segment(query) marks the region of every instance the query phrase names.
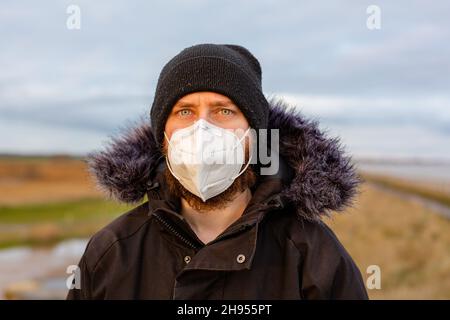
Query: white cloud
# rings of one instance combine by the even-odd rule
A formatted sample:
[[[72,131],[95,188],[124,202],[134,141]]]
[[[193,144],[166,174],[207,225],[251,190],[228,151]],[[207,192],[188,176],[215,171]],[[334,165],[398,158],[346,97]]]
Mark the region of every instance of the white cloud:
[[[164,64],[184,47],[200,42],[235,43],[248,47],[260,60],[263,71],[263,86],[266,91],[279,92],[310,116],[319,118],[325,127],[341,132],[355,149],[370,153],[401,151],[405,153],[418,152],[406,144],[413,134],[429,139],[421,145],[434,154],[444,154],[450,134],[450,97],[447,90],[450,85],[450,46],[446,40],[450,32],[450,22],[447,15],[450,5],[447,1],[435,1],[431,4],[420,1],[378,1],[382,11],[382,30],[370,32],[366,27],[366,8],[370,3],[332,3],[324,1],[261,1],[257,7],[250,1],[241,1],[238,7],[232,2],[188,1],[77,1],[82,13],[82,28],[78,31],[70,31],[65,28],[66,8],[72,1],[2,1],[0,8],[0,113],[1,133],[14,138],[0,140],[0,151],[72,150],[76,152],[96,147],[105,134],[111,132],[126,119],[133,119],[148,112],[159,72]],[[392,138],[383,137],[383,132],[392,132]],[[371,132],[382,132],[377,136]]]
[[[377,97],[367,96],[363,97],[357,96],[310,95],[283,93],[278,94],[282,97],[289,103],[297,106],[306,113],[320,117],[334,117],[338,116],[342,118],[367,121],[380,122],[380,120],[419,123],[424,121],[428,122],[433,121],[437,124],[442,122],[450,126],[450,96],[406,97],[397,96],[389,97]]]

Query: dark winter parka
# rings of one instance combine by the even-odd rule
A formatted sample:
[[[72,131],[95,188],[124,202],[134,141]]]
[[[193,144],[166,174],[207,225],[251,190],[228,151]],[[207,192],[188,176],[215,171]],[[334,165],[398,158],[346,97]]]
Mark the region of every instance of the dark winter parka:
[[[367,295],[360,272],[352,259],[330,229],[321,221],[321,217],[344,208],[355,194],[358,183],[358,177],[348,157],[344,155],[338,140],[326,137],[318,128],[316,123],[305,119],[281,100],[271,100],[269,127],[280,129],[280,169],[276,175],[260,177],[252,192],[252,197],[242,216],[213,241],[205,244],[198,238],[180,213],[180,201],[168,192],[162,173],[165,165],[164,159],[156,146],[150,126],[146,124],[131,129],[122,137],[114,139],[105,150],[89,155],[90,168],[100,186],[116,199],[129,203],[140,203],[146,194],[148,200],[115,220],[92,237],[80,261],[81,289],[69,290],[68,299],[366,299]]]

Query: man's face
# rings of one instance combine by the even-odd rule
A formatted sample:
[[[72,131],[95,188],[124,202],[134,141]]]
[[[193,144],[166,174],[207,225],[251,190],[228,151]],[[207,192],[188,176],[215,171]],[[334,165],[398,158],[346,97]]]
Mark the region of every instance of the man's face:
[[[184,96],[175,103],[165,125],[165,132],[169,140],[175,131],[190,126],[195,122],[202,119],[222,128],[233,130],[241,129],[242,132],[249,128],[249,124],[243,113],[240,110],[228,97],[218,93],[205,91],[192,93]],[[240,175],[228,189],[222,193],[204,202],[186,189],[173,177],[168,169],[165,173],[171,191],[187,200],[190,205],[200,211],[222,207],[232,200],[234,196],[238,191],[242,192],[245,188],[250,187],[255,183],[256,177],[250,165],[244,173]],[[247,136],[245,140],[246,152],[246,157],[248,160],[249,142]],[[168,144],[164,138],[164,153],[167,154]]]

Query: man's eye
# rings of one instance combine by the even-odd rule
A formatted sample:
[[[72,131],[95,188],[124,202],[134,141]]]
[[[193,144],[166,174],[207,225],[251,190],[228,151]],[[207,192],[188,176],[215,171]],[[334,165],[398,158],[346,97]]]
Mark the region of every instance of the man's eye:
[[[181,109],[183,110],[179,110],[178,113],[182,116],[187,116],[191,114],[191,110],[187,109]]]
[[[224,108],[220,110],[222,114],[226,116],[231,115],[234,113],[231,109],[228,109]]]

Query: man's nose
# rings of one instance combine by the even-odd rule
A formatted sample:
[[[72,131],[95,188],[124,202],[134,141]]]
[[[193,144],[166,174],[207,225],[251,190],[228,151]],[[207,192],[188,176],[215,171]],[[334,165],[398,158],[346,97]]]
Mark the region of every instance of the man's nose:
[[[209,106],[205,104],[200,104],[199,108],[198,109],[198,116],[196,120],[198,120],[202,119],[208,121],[210,121],[210,117]]]

